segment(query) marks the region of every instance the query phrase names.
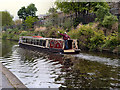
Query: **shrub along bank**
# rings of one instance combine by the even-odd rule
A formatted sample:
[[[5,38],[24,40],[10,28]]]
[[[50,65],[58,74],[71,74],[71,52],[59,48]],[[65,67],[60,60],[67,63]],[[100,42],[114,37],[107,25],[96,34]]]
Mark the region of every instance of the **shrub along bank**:
[[[78,39],[79,43],[79,45],[80,49],[85,50],[91,50],[89,51],[99,50],[97,51],[107,50],[111,52],[118,53],[120,53],[120,39],[117,37],[119,36],[118,32],[115,31],[106,36],[105,35],[103,31],[104,30],[98,29],[98,27],[96,23],[92,23],[90,24],[85,25],[79,24],[76,29],[73,29],[68,32],[68,35],[73,39]],[[50,29],[50,27],[45,30],[43,31],[36,31],[38,32],[32,31],[26,31],[15,29],[8,29],[7,31],[3,32],[2,37],[3,39],[18,40],[19,40],[19,36],[30,36],[39,35],[44,37],[53,38],[62,38],[62,36],[58,34],[58,30],[59,31],[62,33],[66,32],[65,31],[64,29],[60,28],[51,27]]]
[[[115,31],[111,33],[107,36],[106,37],[103,31],[103,30],[97,28],[97,26],[96,28],[94,24],[92,25],[86,24],[88,25],[82,25],[80,24],[77,28],[72,30],[68,33],[71,37],[71,38],[78,39],[79,41],[79,47],[83,50],[87,50],[85,49],[92,51],[96,50],[101,51],[105,50],[108,51],[115,53],[120,53],[120,39],[117,37],[119,36],[118,32]]]

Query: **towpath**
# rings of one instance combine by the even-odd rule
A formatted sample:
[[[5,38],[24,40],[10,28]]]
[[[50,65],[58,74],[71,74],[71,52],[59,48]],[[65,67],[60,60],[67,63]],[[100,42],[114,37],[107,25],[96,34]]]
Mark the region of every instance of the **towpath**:
[[[13,90],[20,89],[24,90],[28,90],[28,89],[18,78],[5,67],[1,64],[3,63],[0,63],[0,90],[2,89],[3,90],[10,90],[8,89]]]

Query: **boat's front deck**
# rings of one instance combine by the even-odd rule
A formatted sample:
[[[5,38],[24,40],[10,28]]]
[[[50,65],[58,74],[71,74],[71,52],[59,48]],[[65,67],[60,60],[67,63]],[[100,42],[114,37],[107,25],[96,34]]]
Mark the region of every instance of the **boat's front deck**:
[[[79,53],[80,51],[80,49],[69,49],[67,50],[63,50],[64,53],[71,53],[69,54],[75,53]]]

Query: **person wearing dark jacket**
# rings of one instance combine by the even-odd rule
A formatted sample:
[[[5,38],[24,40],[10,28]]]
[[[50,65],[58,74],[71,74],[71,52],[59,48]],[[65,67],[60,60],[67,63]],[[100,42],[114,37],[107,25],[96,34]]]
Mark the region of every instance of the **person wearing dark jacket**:
[[[63,36],[63,40],[65,41],[65,49],[69,49],[68,46],[68,39],[71,39],[70,36],[68,36],[66,32],[63,34],[58,31],[59,34]]]

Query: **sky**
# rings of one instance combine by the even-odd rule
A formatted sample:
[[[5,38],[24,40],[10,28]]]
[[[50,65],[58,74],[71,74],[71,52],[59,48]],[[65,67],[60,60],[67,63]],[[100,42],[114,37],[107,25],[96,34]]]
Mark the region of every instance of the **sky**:
[[[49,8],[53,6],[55,1],[57,0],[0,0],[0,11],[8,11],[12,16],[13,14],[14,20],[18,19],[17,13],[20,8],[24,6],[26,7],[30,4],[32,3],[35,4],[35,5],[38,10],[36,14],[38,15],[42,14],[46,14],[48,12]]]

